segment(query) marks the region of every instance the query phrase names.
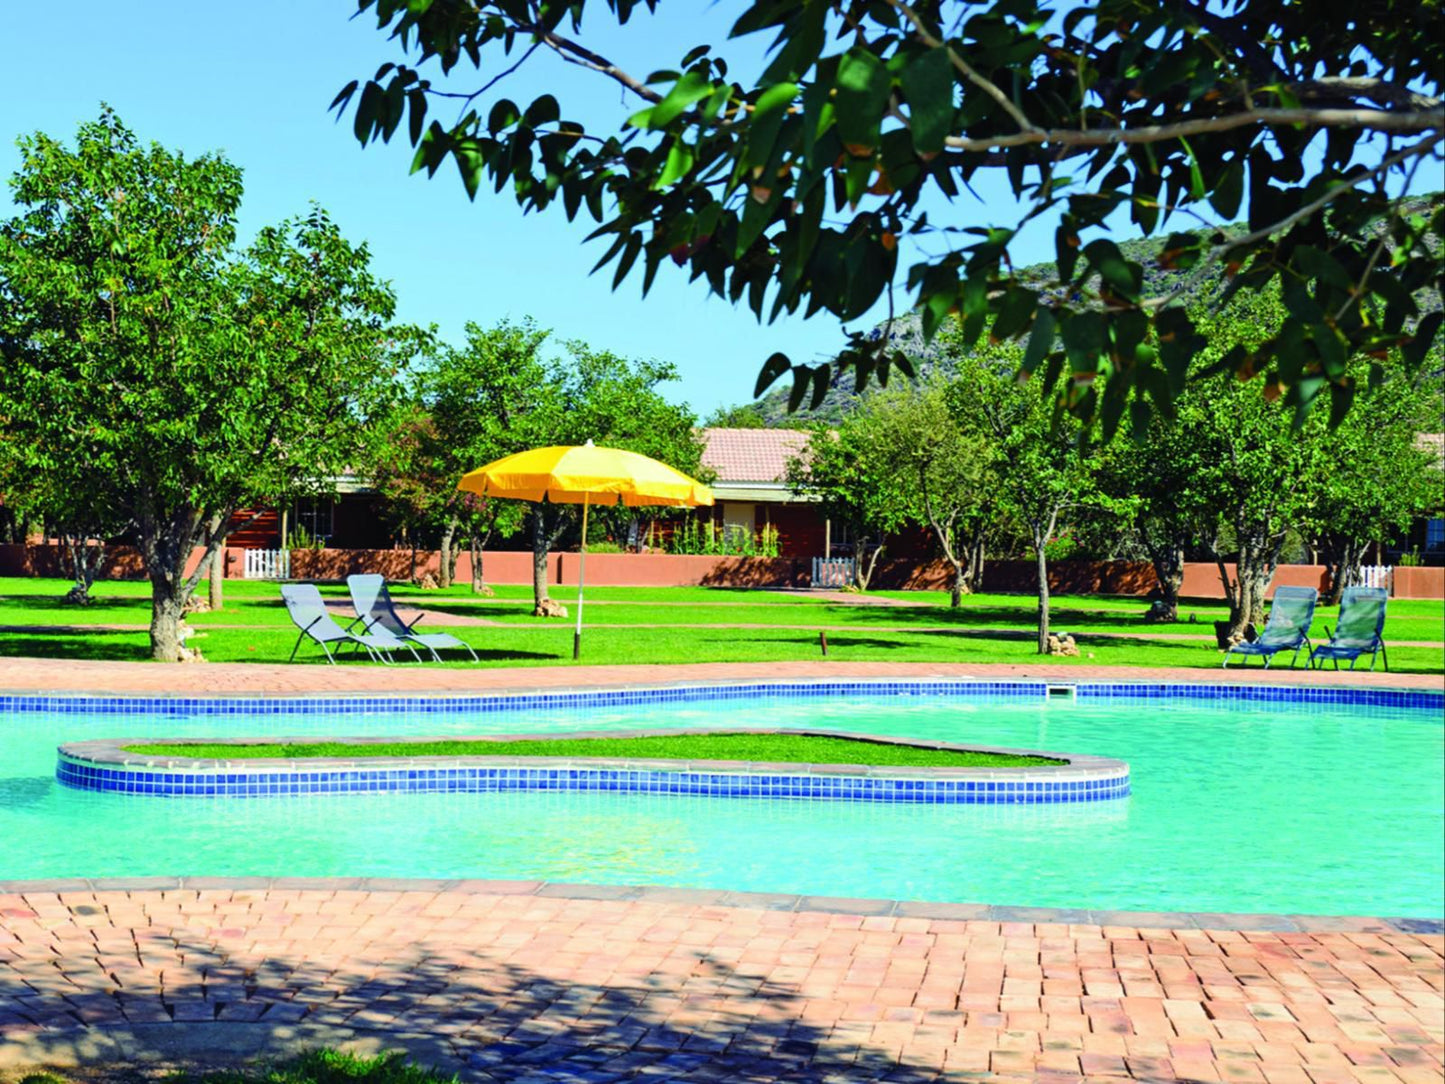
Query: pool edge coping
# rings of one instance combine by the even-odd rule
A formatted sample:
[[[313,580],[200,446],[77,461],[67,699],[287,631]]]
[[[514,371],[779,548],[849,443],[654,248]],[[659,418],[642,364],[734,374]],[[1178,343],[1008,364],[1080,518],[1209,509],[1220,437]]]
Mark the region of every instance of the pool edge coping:
[[[1375,933],[1438,936],[1445,932],[1445,919],[1410,916],[1346,916],[1258,913],[1142,911],[998,905],[980,903],[859,898],[666,886],[596,884],[529,880],[446,879],[372,877],[153,876],[148,877],[0,879],[0,895],[56,895],[109,893],[239,891],[450,893],[626,903],[645,903],[871,917],[1041,925],[1081,925],[1143,929],[1303,933]]]
[[[445,704],[487,700],[521,704],[529,700],[623,696],[653,693],[705,692],[732,689],[766,695],[768,691],[835,686],[866,691],[873,686],[944,686],[998,693],[1023,687],[1038,689],[1047,700],[1053,690],[1067,690],[1069,698],[1093,699],[1096,691],[1129,699],[1202,699],[1277,700],[1303,703],[1398,697],[1445,701],[1445,689],[1400,685],[1270,682],[1262,669],[1260,681],[1226,680],[1202,672],[1198,679],[1156,678],[1145,669],[1137,678],[1094,677],[1064,678],[956,674],[775,676],[740,675],[732,677],[578,683],[565,685],[523,685],[473,689],[412,690],[256,691],[186,692],[166,694],[42,689],[28,692],[0,687],[0,711],[46,709],[19,705],[20,701],[45,701],[52,707],[88,701],[152,703],[158,701],[178,703],[264,704],[286,701],[346,704],[368,702],[402,706],[418,701]],[[1149,696],[1149,690],[1170,691],[1172,697]]]

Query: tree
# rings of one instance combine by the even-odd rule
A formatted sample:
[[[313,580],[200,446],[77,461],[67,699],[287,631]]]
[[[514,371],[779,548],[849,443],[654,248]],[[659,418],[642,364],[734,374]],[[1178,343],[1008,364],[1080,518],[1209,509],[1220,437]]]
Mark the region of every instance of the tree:
[[[144,148],[109,110],[80,129],[74,150],[41,133],[21,140],[22,163],[11,184],[20,213],[0,227],[0,407],[8,437],[30,469],[44,473],[57,463],[86,465],[68,476],[132,521],[152,590],[151,651],[155,659],[176,660],[181,610],[209,563],[204,558],[187,574],[187,562],[198,546],[208,558],[231,531],[234,512],[317,491],[360,458],[370,420],[382,410],[420,335],[391,323],[394,295],[370,273],[366,247],[350,245],[321,211],[265,229],[244,252],[234,249],[235,219],[242,192],[239,169],[216,155],[189,160],[156,144]]]
[[[659,387],[678,378],[677,369],[669,363],[633,361],[575,340],[567,342],[568,359],[555,375],[562,389],[564,427],[569,439],[555,442],[584,444],[587,440],[648,455],[706,483],[714,476],[700,464],[704,445],[695,414],[688,405],[670,402]],[[615,537],[624,537],[633,530],[642,535],[644,525],[658,517],[679,514],[670,509],[655,507],[632,508],[596,505],[597,515]],[[575,519],[571,513],[558,517],[559,531],[550,544],[554,545]]]
[[[528,506],[507,500],[477,501],[455,491],[456,480],[467,471],[503,456],[535,447],[582,444],[587,440],[648,454],[690,474],[698,472],[702,445],[696,431],[696,416],[684,405],[671,404],[656,388],[677,377],[671,365],[631,361],[576,340],[563,343],[565,357],[548,359],[542,353],[551,333],[527,319],[517,323],[503,321],[490,329],[468,322],[464,347],[442,350],[419,371],[416,394],[432,435],[428,439],[424,472],[427,514],[440,530],[445,552],[458,531],[466,531],[473,550],[474,576],[479,568],[480,543],[494,531],[509,535],[520,526],[521,507],[527,507],[533,562],[534,603],[539,614],[548,600],[547,556],[575,524],[572,507],[538,503]],[[602,516],[616,514],[604,506]]]
[[[1201,484],[1206,451],[1197,444],[1186,441],[1179,427],[1163,416],[1153,418],[1143,439],[1113,442],[1102,450],[1100,487],[1121,505],[1133,502],[1132,533],[1153,566],[1159,593],[1149,611],[1149,620],[1176,622],[1188,551],[1213,534],[1214,513]]]
[[[1334,431],[1320,435],[1323,445],[1317,463],[1320,469],[1311,486],[1313,499],[1297,529],[1314,546],[1329,569],[1329,586],[1324,602],[1337,606],[1344,588],[1361,582],[1360,571],[1368,544],[1393,536],[1439,504],[1445,483],[1434,456],[1418,445],[1418,434],[1438,427],[1444,404],[1439,377],[1415,383],[1401,375],[1382,386],[1363,393],[1348,417]]]
[[[1037,580],[1037,647],[1040,654],[1048,651],[1050,601],[1047,548],[1053,540],[1066,513],[1088,509],[1113,510],[1119,503],[1099,489],[1098,478],[1101,462],[1081,423],[1058,409],[1052,385],[1016,381],[1017,349],[1001,344],[960,359],[957,375],[947,390],[947,402],[954,421],[966,433],[974,433],[989,451],[1003,511],[1025,527],[1035,556]],[[961,348],[967,337],[945,340]]]
[[[740,5],[733,38],[773,34],[767,62],[749,87],[711,42],[631,71],[603,54],[587,32],[609,15],[621,24],[659,0],[566,0],[560,3],[358,1],[395,43],[399,59],[344,87],[333,102],[364,145],[406,131],[416,171],[454,164],[470,197],[487,185],[510,192],[526,212],[554,207],[593,220],[616,286],[640,265],[644,292],[668,261],[760,316],[826,311],[844,322],[858,320],[885,296],[891,313],[902,252],[920,255],[903,277],[929,338],[952,311],[963,315],[963,343],[1029,336],[1020,366],[1074,375],[1055,386],[1058,403],[1081,418],[1099,417],[1106,438],[1126,416],[1137,432],[1178,394],[1203,341],[1175,295],[1201,276],[1228,271],[1231,290],[1247,295],[1281,284],[1290,314],[1273,335],[1222,359],[1241,374],[1273,374],[1292,404],[1306,408],[1323,394],[1339,417],[1355,394],[1346,368],[1350,355],[1398,347],[1413,373],[1441,327],[1441,312],[1422,312],[1413,296],[1422,285],[1445,286],[1445,214],[1412,215],[1395,204],[1422,163],[1438,171],[1445,125],[1440,89],[1445,49],[1434,5],[1289,4],[1242,0],[1225,11],[1196,0],[1125,6],[1090,0],[1062,12],[1040,0],[989,0],[973,7],[932,1],[757,0]],[[501,96],[509,77],[539,52],[591,70],[633,102],[604,133],[587,132],[550,93],[524,106]],[[796,407],[811,386],[816,403],[835,372],[856,368],[860,386],[908,360],[879,338],[855,332],[832,365],[794,365],[780,353],[765,362],[758,389],[792,371]],[[1125,216],[1147,235],[1169,229],[1161,262],[1186,273],[1160,293],[1108,235]],[[1054,224],[1057,276],[1042,282],[1019,277],[1009,251],[1022,226],[1036,218]],[[962,216],[945,201],[991,174],[1024,205],[1018,219],[1000,222]],[[429,109],[464,99],[443,123]]]
[[[540,353],[550,333],[526,318],[518,324],[505,320],[488,329],[470,321],[465,327],[466,343],[461,349],[447,348],[420,375],[420,396],[437,434],[434,455],[445,478],[435,493],[441,521],[443,584],[449,584],[454,576],[455,538],[464,535],[471,553],[473,590],[480,591],[485,587],[482,565],[483,550],[494,533],[513,534],[521,527],[522,506],[515,501],[487,500],[455,491],[456,483],[464,473],[501,457],[551,442],[562,407],[554,381]],[[541,594],[545,597],[545,555]]]
[[[703,423],[704,428],[730,428],[759,429],[768,427],[768,422],[756,404],[750,403],[716,408]]]
[[[854,587],[866,592],[878,559],[886,549],[888,537],[912,519],[907,497],[901,492],[892,463],[880,456],[867,431],[866,423],[855,413],[839,430],[823,425],[814,426],[802,453],[789,459],[784,479],[793,492],[815,499],[823,516],[847,526],[849,537],[856,540],[854,548]]]
[[[912,521],[932,531],[940,549],[954,571],[950,605],[960,607],[963,594],[976,590],[981,580],[986,540],[996,525],[997,509],[992,451],[987,433],[959,427],[949,409],[947,388],[934,381],[919,388],[892,388],[864,398],[856,412],[845,420],[843,430],[856,429],[860,444],[874,463],[873,473],[895,492],[894,503],[905,510]]]

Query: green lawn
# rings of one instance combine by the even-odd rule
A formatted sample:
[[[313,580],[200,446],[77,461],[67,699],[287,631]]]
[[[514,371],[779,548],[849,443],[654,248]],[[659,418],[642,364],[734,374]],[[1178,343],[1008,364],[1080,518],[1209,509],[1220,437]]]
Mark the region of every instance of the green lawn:
[[[667,736],[490,741],[462,740],[350,744],[339,742],[273,744],[188,743],[128,745],[124,750],[143,755],[228,759],[413,757],[425,756],[605,757],[623,759],[668,759],[836,764],[913,767],[1020,767],[1067,763],[1056,758],[927,748],[845,738],[794,734],[715,733]]]
[[[1037,663],[1033,642],[1035,600],[1030,596],[972,595],[955,611],[941,592],[887,593],[923,606],[863,606],[765,590],[601,587],[589,590],[582,662],[603,664],[805,660],[820,658],[819,631],[827,630],[829,660],[988,663]],[[149,620],[148,583],[107,581],[96,585],[96,603],[83,608],[61,604],[68,581],[8,578],[0,586],[0,655],[142,660],[147,656],[145,627]],[[1058,596],[1051,609],[1053,629],[1074,633],[1081,649],[1080,658],[1051,660],[1066,664],[1210,667],[1221,661],[1212,639],[1212,622],[1226,615],[1221,603],[1185,604],[1179,622],[1162,625],[1144,622],[1145,602],[1137,599]],[[423,620],[422,628],[447,629],[473,646],[488,666],[570,665],[572,621],[533,619],[528,586],[498,586],[496,599],[480,599],[464,586],[436,593],[398,585],[392,592],[406,603],[489,623],[444,626]],[[225,609],[188,618],[200,635],[193,641],[211,661],[285,661],[297,638],[273,582],[227,580]],[[1391,600],[1385,632],[1393,669],[1403,672],[1445,673],[1445,603],[1431,600]],[[1317,642],[1336,621],[1337,610],[1321,607],[1312,628]],[[297,660],[324,664],[320,649],[307,641]],[[575,588],[555,588],[554,598],[575,607]],[[349,597],[344,586],[322,586],[324,596],[344,601]],[[1432,644],[1424,647],[1399,646],[1412,639]],[[472,665],[469,659],[451,659],[445,665]]]

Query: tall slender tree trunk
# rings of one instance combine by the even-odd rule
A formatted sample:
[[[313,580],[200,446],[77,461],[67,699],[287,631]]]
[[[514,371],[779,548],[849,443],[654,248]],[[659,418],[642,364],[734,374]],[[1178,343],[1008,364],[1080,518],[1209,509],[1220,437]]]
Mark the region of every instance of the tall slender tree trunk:
[[[224,544],[217,544],[211,555],[208,585],[208,602],[211,612],[219,611],[223,608],[224,600],[224,594],[223,583],[225,571],[225,549]]]
[[[455,569],[457,558],[457,550],[454,543],[459,524],[457,517],[453,517],[448,520],[441,536],[440,545],[438,582],[441,588],[450,588],[455,578]]]
[[[985,539],[981,533],[969,539],[966,549],[966,561],[965,582],[968,593],[977,593],[982,590],[985,561]]]
[[[950,606],[954,608],[960,607],[963,595],[967,592],[967,572],[966,565],[958,560],[953,560],[954,575],[951,590]]]
[[[1046,549],[1049,532],[1041,535],[1036,529],[1034,535],[1036,558],[1037,591],[1038,597],[1037,620],[1037,653],[1047,655],[1050,626],[1049,614],[1050,598]]]
[[[549,538],[545,522],[545,506],[537,503],[532,510],[532,536],[534,607],[541,607],[549,598],[547,587],[547,564],[549,549]]]
[[[486,588],[486,583],[484,573],[484,551],[490,532],[480,536],[474,531],[468,535],[468,544],[471,568],[471,586],[473,593],[482,594]]]

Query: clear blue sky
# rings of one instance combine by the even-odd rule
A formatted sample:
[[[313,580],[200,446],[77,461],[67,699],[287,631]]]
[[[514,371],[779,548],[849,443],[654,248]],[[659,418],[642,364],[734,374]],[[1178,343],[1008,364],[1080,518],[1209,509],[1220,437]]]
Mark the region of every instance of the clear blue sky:
[[[704,415],[720,404],[747,401],[762,361],[777,349],[802,362],[831,358],[843,341],[836,321],[826,316],[763,325],[666,263],[648,299],[640,298],[640,272],[613,294],[610,269],[588,276],[606,244],[583,244],[589,226],[555,211],[524,217],[510,196],[483,191],[472,204],[449,166],[432,179],[407,174],[412,153],[405,141],[363,149],[326,108],[341,85],[401,56],[369,18],[353,18],[355,0],[259,0],[238,4],[169,0],[123,3],[77,0],[66,5],[5,3],[0,42],[7,84],[0,92],[0,177],[9,178],[18,163],[14,138],[37,129],[67,139],[107,101],[140,137],[192,154],[220,150],[246,171],[242,234],[302,211],[314,200],[329,210],[349,238],[369,242],[377,272],[395,283],[402,319],[439,326],[444,337],[459,341],[463,323],[532,316],[563,338],[577,337],[624,355],[673,361],[682,376],[670,393]],[[722,46],[745,84],[766,41],[725,42],[740,4],[677,0],[618,29],[600,4],[586,40],[627,70],[640,74],[675,65],[688,48],[708,41]],[[497,91],[524,103],[547,91],[560,98],[565,116],[608,133],[641,104],[615,84],[541,50]],[[944,215],[930,204],[930,218],[956,225],[1013,224],[1021,213],[1001,177],[979,178],[978,195],[962,195]],[[1020,265],[1052,258],[1051,224],[1038,219],[1016,241],[1011,255]],[[474,89],[483,81],[472,72],[451,85]],[[0,217],[11,214],[8,188],[0,187]],[[1436,177],[1416,184],[1419,191],[1439,187]],[[1134,232],[1121,220],[1120,235]]]
[[[120,4],[83,0],[65,5],[5,3],[3,36],[7,86],[0,93],[0,175],[8,180],[18,164],[15,137],[38,130],[67,139],[107,101],[139,137],[193,154],[219,149],[245,171],[242,236],[318,202],[330,211],[348,237],[369,242],[377,272],[394,282],[404,320],[438,324],[444,337],[457,341],[464,322],[531,315],[562,338],[577,337],[626,355],[672,361],[683,377],[669,393],[704,414],[719,404],[747,401],[761,362],[776,349],[804,362],[831,356],[843,340],[834,319],[786,319],[768,327],[666,266],[647,299],[640,298],[640,274],[612,293],[610,270],[588,276],[604,246],[583,243],[588,227],[557,212],[524,217],[511,197],[484,191],[470,204],[454,171],[409,177],[410,148],[403,142],[363,149],[326,109],[339,87],[399,55],[369,19],[352,19],[353,0],[268,0],[228,5],[164,0]],[[695,43],[724,41],[736,8],[685,0],[619,30],[598,20],[606,53],[623,66],[641,73],[672,65]],[[504,91],[523,103],[548,90],[562,101],[564,114],[594,127],[626,116],[640,105],[610,82],[539,51]],[[983,214],[982,204],[965,196],[960,212]],[[8,186],[0,194],[0,217],[12,214]],[[1019,253],[1030,260],[1048,256],[1047,235],[1034,253]]]

